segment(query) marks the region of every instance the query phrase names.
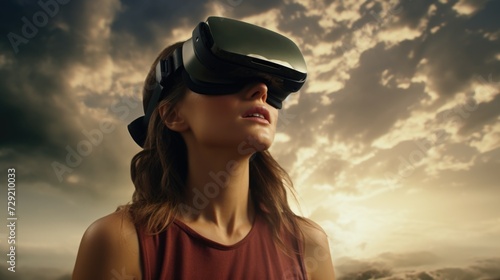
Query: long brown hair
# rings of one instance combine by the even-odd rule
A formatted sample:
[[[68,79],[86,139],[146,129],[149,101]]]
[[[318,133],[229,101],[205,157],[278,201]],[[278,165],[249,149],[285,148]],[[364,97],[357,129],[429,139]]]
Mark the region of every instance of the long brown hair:
[[[159,113],[158,107],[165,106],[165,116],[167,116],[183,98],[187,89],[181,78],[178,74],[174,79],[170,88],[152,114],[149,123],[147,135],[143,150],[136,154],[131,161],[131,175],[135,188],[131,202],[127,207],[135,224],[146,229],[146,231],[152,234],[160,232],[166,229],[172,221],[182,213],[182,200],[186,191],[185,185],[187,177],[187,149],[183,139],[179,133],[171,130],[165,125]],[[288,192],[295,197],[292,182],[288,174],[275,160],[268,151],[261,151],[254,154],[250,164],[250,194],[256,206],[256,210],[265,213],[264,217],[269,225],[275,239],[282,249],[284,246],[284,240],[282,234],[287,232],[297,237],[302,237],[297,222],[304,219],[294,214],[289,205],[287,196]],[[183,42],[178,42],[164,49],[155,60],[146,78],[143,90],[143,106],[146,110],[156,84],[155,67],[159,60],[167,57],[177,48],[181,46]]]

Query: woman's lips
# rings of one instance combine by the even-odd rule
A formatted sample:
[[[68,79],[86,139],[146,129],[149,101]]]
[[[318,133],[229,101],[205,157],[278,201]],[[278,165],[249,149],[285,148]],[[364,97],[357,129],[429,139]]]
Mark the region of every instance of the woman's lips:
[[[242,116],[243,118],[247,118],[269,124],[271,124],[269,111],[263,106],[255,106],[245,112]]]

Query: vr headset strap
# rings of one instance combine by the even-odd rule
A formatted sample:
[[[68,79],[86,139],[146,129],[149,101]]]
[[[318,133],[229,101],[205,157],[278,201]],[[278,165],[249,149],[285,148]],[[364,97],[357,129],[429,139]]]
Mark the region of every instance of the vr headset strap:
[[[148,105],[145,115],[145,123],[147,124],[152,113],[163,96],[165,89],[169,87],[171,82],[173,74],[183,66],[182,55],[182,48],[177,48],[172,54],[165,59],[160,60],[156,67],[156,79],[157,83],[153,94]]]
[[[182,47],[175,49],[172,54],[165,59],[159,61],[156,67],[156,85],[150,100],[144,116],[138,118],[129,124],[128,127],[129,132],[134,140],[139,146],[143,147],[146,137],[149,120],[154,110],[162,98],[165,91],[171,84],[172,77],[177,71],[183,67],[182,52]]]

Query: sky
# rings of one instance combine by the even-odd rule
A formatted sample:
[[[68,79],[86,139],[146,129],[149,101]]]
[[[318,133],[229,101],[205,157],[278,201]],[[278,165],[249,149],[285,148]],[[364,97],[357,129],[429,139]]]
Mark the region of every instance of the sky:
[[[235,18],[274,30],[292,39],[303,52],[308,66],[308,80],[299,93],[293,94],[285,101],[271,153],[292,176],[298,196],[297,212],[318,222],[327,233],[338,279],[500,279],[500,39],[499,0],[469,0],[334,1],[328,0],[222,0],[154,1],[8,0],[1,3],[0,78],[0,114],[3,128],[0,139],[0,167],[1,181],[0,218],[7,224],[7,169],[16,169],[16,273],[7,271],[8,227],[0,229],[0,279],[69,279],[83,232],[94,221],[130,201],[133,190],[129,172],[130,159],[140,150],[127,133],[126,124],[142,114],[141,87],[150,65],[161,49],[175,42],[188,39],[194,26],[211,15]]]

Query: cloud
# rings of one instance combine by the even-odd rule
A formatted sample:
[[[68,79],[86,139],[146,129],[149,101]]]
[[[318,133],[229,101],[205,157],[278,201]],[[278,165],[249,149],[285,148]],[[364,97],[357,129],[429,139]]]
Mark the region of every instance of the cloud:
[[[172,37],[175,30],[181,26],[188,26],[191,28],[199,22],[204,20],[206,16],[205,5],[206,1],[194,1],[186,2],[181,5],[177,3],[166,1],[121,1],[119,10],[114,20],[111,25],[111,31],[113,35],[112,42],[112,46],[118,49],[119,53],[128,54],[135,52],[145,51],[156,48],[158,53],[167,40]],[[187,40],[190,34],[185,34]]]
[[[470,108],[469,112],[462,109],[462,111],[466,111],[464,114],[465,117],[459,131],[460,134],[465,135],[477,132],[484,128],[488,125],[492,125],[499,121],[500,114],[497,109],[500,108],[500,91],[497,91],[496,95],[495,95],[493,100],[479,104],[474,103],[466,104],[466,109]],[[489,133],[485,133],[484,135]]]
[[[360,261],[352,259],[346,258],[341,258],[336,261],[335,265],[335,269],[337,276],[339,280],[349,280],[374,279],[372,278],[379,279],[383,277],[391,276],[393,274],[389,268],[385,268],[383,263],[377,262],[372,262]]]
[[[286,5],[281,9],[278,28],[283,32],[289,33],[294,35],[294,37],[300,38],[298,43],[305,42],[312,42],[321,40],[322,34],[324,33],[324,29],[320,25],[319,20],[321,19],[321,15],[308,15],[309,9],[305,6],[299,3],[293,3]]]
[[[395,280],[403,279],[426,280],[434,280],[457,279],[463,280],[484,279],[498,279],[500,276],[500,263],[498,258],[486,259],[481,259],[465,265],[461,267],[456,267],[450,266],[446,268],[438,268],[420,269],[414,266],[410,269],[406,268],[407,262],[413,259],[422,259],[423,263],[435,263],[436,256],[427,252],[417,252],[406,255],[383,254],[375,260],[371,261],[368,260],[364,261],[344,258],[337,260],[336,269],[339,279],[346,280],[378,279]],[[383,259],[388,256],[403,261],[403,266],[388,263]]]
[[[216,3],[221,3],[231,8],[227,10],[231,16],[237,18],[241,18],[253,16],[261,14],[274,9],[279,9],[284,6],[283,1],[277,0],[273,0],[269,1],[263,0],[250,1],[246,0],[215,0]]]
[[[389,253],[389,252],[379,255],[379,259],[385,263],[389,263],[391,267],[403,268],[404,267],[415,267],[435,264],[439,262],[440,258],[436,255],[432,253],[423,251],[421,252],[412,252],[405,254],[401,254]]]
[[[111,137],[122,134],[127,140],[123,122],[131,119],[129,112],[136,108],[138,112],[141,106],[134,104],[134,108],[128,105],[132,99],[103,98],[114,86],[127,87],[126,83],[117,82],[113,75],[114,67],[100,69],[112,54],[108,52],[107,43],[109,36],[106,31],[111,19],[118,6],[113,0],[96,5],[89,3],[70,2],[59,6],[58,10],[28,43],[21,45],[17,54],[9,50],[10,46],[0,45],[4,52],[4,62],[0,67],[1,80],[0,87],[3,93],[0,97],[0,116],[6,120],[4,127],[5,135],[0,141],[0,149],[1,167],[14,166],[26,183],[38,183],[43,182],[54,188],[59,188],[70,193],[96,192],[109,191],[115,187],[102,187],[117,182],[108,175],[127,168],[128,160],[124,161],[120,158],[123,149],[133,147],[131,142],[110,142]],[[5,29],[22,35],[21,13],[29,18],[33,13],[44,11],[42,7],[35,3],[15,4],[9,2],[11,14],[7,19]],[[107,121],[108,129],[104,131],[102,126],[103,118]],[[97,154],[107,153],[108,156],[98,158]],[[70,185],[66,184],[69,176],[73,176]],[[92,72],[106,74],[92,76]],[[58,164],[59,168],[54,168],[54,163]],[[123,92],[128,95],[137,93]],[[58,175],[56,169],[61,170]],[[88,174],[94,174],[91,178]]]
[[[487,0],[474,1],[468,0],[461,0],[454,4],[453,6],[453,10],[454,10],[461,15],[469,16],[473,14],[482,8],[483,8]]]
[[[410,165],[411,179],[406,181],[408,176],[401,176],[406,185],[420,183],[418,179],[426,177],[433,182],[435,175],[440,182],[456,182],[456,173],[468,182],[474,181],[475,164],[481,164],[476,159],[476,149],[469,145],[456,143],[465,140],[450,123],[459,124],[463,135],[488,127],[478,136],[485,141],[483,145],[496,145],[486,137],[498,113],[495,98],[468,111],[469,107],[475,106],[474,99],[464,100],[456,90],[447,85],[439,69],[444,73],[467,71],[468,80],[450,81],[455,87],[470,88],[478,77],[473,68],[490,69],[495,63],[491,58],[496,42],[488,43],[473,34],[457,34],[458,26],[466,26],[470,21],[457,18],[455,14],[448,14],[446,25],[440,34],[430,35],[430,30],[436,23],[437,12],[432,12],[431,2],[419,3],[418,9],[410,9],[417,4],[405,1],[400,5],[384,7],[377,5],[371,7],[361,6],[358,13],[366,19],[357,23],[361,26],[375,26],[375,29],[363,28],[346,29],[336,37],[348,41],[359,37],[364,32],[373,30],[370,40],[378,37],[377,33],[401,26],[412,28],[421,28],[422,35],[410,39],[402,37],[400,42],[390,45],[379,43],[367,48],[358,48],[359,61],[356,66],[347,70],[344,78],[342,67],[330,66],[333,70],[317,73],[315,77],[326,81],[323,91],[315,90],[314,94],[307,91],[314,86],[307,85],[305,91],[298,98],[298,102],[286,109],[299,117],[294,122],[302,125],[284,132],[292,139],[301,139],[289,143],[298,147],[311,147],[320,154],[326,146],[337,145],[350,147],[340,154],[328,153],[335,158],[349,159],[350,163],[336,164],[336,160],[325,157],[316,157],[307,164],[309,171],[309,185],[330,183],[336,192],[344,190],[337,180],[341,174],[349,174],[343,185],[350,185],[345,190],[352,191],[360,177],[373,175],[375,180],[386,180],[384,174],[391,172],[397,174],[401,168],[401,157]],[[467,52],[462,45],[457,52],[447,52],[443,48],[450,48],[462,36],[469,36],[468,42],[486,47],[488,51],[466,60],[459,58]],[[399,147],[387,150],[373,149],[369,144],[391,135]],[[494,173],[488,167],[481,175],[486,181],[495,178]],[[329,91],[327,85],[336,81],[346,81],[334,91]],[[318,64],[324,64],[337,56],[330,54],[324,54]],[[447,136],[447,140],[433,139],[429,131]],[[426,61],[425,81],[418,78],[423,71],[422,61]],[[303,178],[304,172],[292,168],[293,172]],[[329,141],[324,145],[318,143],[325,135]],[[446,9],[446,5],[438,4],[437,11]],[[363,198],[367,190],[357,190]],[[289,147],[286,157],[291,158],[290,152],[294,149]],[[436,39],[445,33],[450,37]],[[465,63],[460,66],[454,66],[449,63]],[[422,142],[425,146],[423,150],[417,145]],[[432,83],[443,84],[437,89]],[[419,162],[411,166],[413,158]],[[359,163],[354,161],[355,156],[359,156]],[[328,167],[327,172],[318,166]],[[323,164],[311,164],[320,160]],[[431,51],[438,46],[440,51]],[[314,127],[323,127],[315,132]],[[304,166],[304,161],[295,166]],[[392,190],[383,184],[382,188]],[[294,148],[298,152],[305,149]],[[436,71],[432,75],[427,71]],[[330,27],[333,31],[339,28]]]

